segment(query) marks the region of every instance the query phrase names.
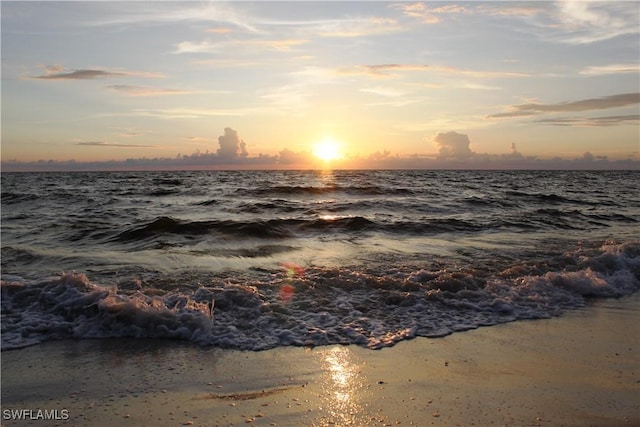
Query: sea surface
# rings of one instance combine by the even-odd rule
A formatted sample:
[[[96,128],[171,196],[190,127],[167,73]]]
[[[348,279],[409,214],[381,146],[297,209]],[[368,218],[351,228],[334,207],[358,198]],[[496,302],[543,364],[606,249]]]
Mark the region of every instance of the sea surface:
[[[3,173],[1,179],[2,350],[14,349],[54,339],[116,337],[154,337],[182,339],[208,346],[254,350],[293,345],[355,344],[376,349],[418,336],[440,337],[454,332],[525,319],[547,318],[584,305],[592,298],[623,297],[640,290],[640,171],[190,171],[180,172]]]

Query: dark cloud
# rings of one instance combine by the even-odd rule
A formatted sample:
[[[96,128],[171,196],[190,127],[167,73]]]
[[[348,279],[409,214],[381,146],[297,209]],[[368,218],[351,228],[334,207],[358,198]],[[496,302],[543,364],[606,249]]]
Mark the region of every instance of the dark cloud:
[[[148,145],[126,144],[117,143],[102,141],[88,141],[84,142],[79,142],[75,145],[88,146],[113,147],[118,147],[139,148],[150,148],[157,147],[154,145]]]
[[[470,141],[467,135],[452,131],[445,133],[439,133],[433,138],[433,142],[438,146],[439,153],[438,154],[438,158],[445,159],[449,158],[460,159],[467,159],[475,154],[470,148]]]
[[[62,79],[76,79],[81,80],[96,79],[108,77],[115,77],[124,76],[127,74],[116,72],[112,72],[101,70],[83,69],[85,70],[77,70],[68,72],[52,73],[39,76],[35,76],[34,78],[39,79],[47,79],[51,80]]]
[[[142,97],[151,96],[174,95],[178,95],[190,93],[187,91],[175,89],[161,88],[148,87],[144,86],[126,85],[107,85],[106,88],[114,90],[125,94],[131,96],[137,96]]]
[[[163,77],[163,75],[159,73],[134,71],[124,71],[122,70],[114,71],[102,69],[78,69],[74,70],[68,69],[60,65],[54,65],[45,67],[45,73],[41,75],[32,77],[33,79],[56,80],[89,80],[113,77],[135,76],[146,77]]]
[[[438,147],[438,155],[420,155],[400,156],[389,151],[377,152],[366,157],[357,156],[343,159],[338,166],[353,169],[584,169],[601,170],[605,169],[630,170],[640,170],[640,160],[637,156],[637,152],[628,152],[628,158],[614,160],[587,152],[577,158],[558,158],[548,159],[522,154],[514,143],[510,144],[511,152],[500,154],[477,153],[470,148],[471,142],[468,135],[452,131],[438,133],[431,139]],[[238,132],[230,128],[225,128],[225,132],[218,140],[220,148],[214,153],[197,151],[189,155],[180,154],[173,158],[163,157],[149,158],[145,157],[122,160],[88,162],[43,160],[32,162],[23,162],[15,160],[2,160],[1,167],[3,171],[64,171],[87,170],[179,170],[202,169],[296,169],[319,168],[318,162],[309,151],[295,152],[287,148],[274,155],[259,154],[250,157],[246,149],[246,143],[238,136]],[[115,143],[104,141],[77,142],[78,145],[103,147],[128,147],[137,148],[146,146]]]
[[[311,160],[312,155],[308,152],[295,152],[289,149],[285,148],[279,152],[278,157],[278,163],[281,165],[303,165],[308,164]]]
[[[591,127],[607,127],[626,123],[629,124],[640,124],[640,114],[634,114],[630,115],[620,115],[612,116],[590,117],[583,118],[577,117],[540,119],[534,122],[548,124],[558,126],[568,126]]]
[[[223,159],[244,158],[248,157],[248,153],[246,147],[246,143],[240,139],[237,132],[231,128],[228,127],[224,129],[225,134],[218,138],[219,146],[217,153],[218,157]]]
[[[148,158],[131,158],[124,160],[85,162],[70,160],[63,161],[43,160],[32,162],[23,162],[15,160],[2,160],[1,167],[3,172],[32,171],[87,171],[130,170],[172,170],[233,169],[237,170],[258,169],[294,169],[317,168],[317,163],[309,163],[308,153],[298,153],[285,149],[278,155],[271,156],[262,154],[255,157],[228,159],[221,159],[214,153],[205,153],[197,152],[190,155],[181,155],[171,158],[164,157]],[[598,156],[588,153],[576,158],[558,158],[546,159],[535,156],[527,156],[513,151],[507,154],[475,154],[467,159],[448,158],[444,159],[418,155],[408,156],[385,156],[374,158],[353,158],[343,163],[350,169],[480,169],[496,170],[533,169],[546,170],[561,169],[624,170],[640,170],[640,160],[632,157],[625,159],[613,160],[605,156]]]
[[[510,112],[499,113],[493,114],[485,117],[490,118],[504,118],[525,117],[530,116],[538,114],[537,112],[529,111],[508,111]]]
[[[376,75],[388,74],[391,71],[397,70],[398,71],[415,71],[426,70],[430,68],[430,65],[418,64],[379,64],[375,65],[370,65],[362,66],[368,73]]]
[[[640,93],[627,93],[583,100],[553,104],[530,103],[512,106],[508,112],[493,114],[486,117],[488,118],[504,118],[528,116],[539,114],[550,113],[578,112],[623,107],[640,103]]]

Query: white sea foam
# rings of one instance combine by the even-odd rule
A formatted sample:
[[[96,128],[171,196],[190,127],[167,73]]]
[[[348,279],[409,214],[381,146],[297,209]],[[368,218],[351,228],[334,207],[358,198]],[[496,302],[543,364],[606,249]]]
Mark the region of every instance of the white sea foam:
[[[206,339],[211,329],[210,297],[201,291],[191,295],[170,293],[162,297],[150,295],[137,291],[129,295],[118,294],[116,287],[104,287],[92,284],[83,273],[67,273],[59,276],[33,282],[23,281],[16,277],[2,280],[2,349],[9,349],[58,338],[149,337],[176,338],[195,341]]]
[[[451,267],[432,271],[424,268],[415,270],[397,268],[387,272],[336,268],[311,268],[272,274],[267,279],[238,283],[228,280],[186,291],[144,289],[133,279],[121,287],[94,285],[83,273],[68,273],[33,281],[16,276],[4,276],[2,282],[2,349],[18,348],[51,339],[120,337],[167,338],[187,340],[206,345],[255,350],[291,345],[355,344],[371,348],[381,348],[415,336],[438,337],[459,331],[521,319],[546,318],[583,305],[588,297],[622,297],[640,289],[640,242],[628,242],[621,244],[605,244],[600,249],[578,250],[563,255],[559,268],[534,274],[520,274],[526,268],[514,266],[488,276],[480,271],[455,271]],[[529,270],[540,271],[544,264],[529,266]]]

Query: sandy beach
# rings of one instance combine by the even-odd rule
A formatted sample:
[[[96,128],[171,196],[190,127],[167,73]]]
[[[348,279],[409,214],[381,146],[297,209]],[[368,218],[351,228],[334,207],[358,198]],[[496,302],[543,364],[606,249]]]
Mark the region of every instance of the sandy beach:
[[[191,425],[198,426],[252,425],[259,426],[357,426],[424,425],[591,426],[640,425],[640,294],[618,300],[601,300],[556,319],[517,322],[458,333],[439,339],[417,338],[377,352],[354,346],[333,346],[309,348],[290,347],[260,352],[248,352],[206,348],[170,341],[118,339],[51,342],[2,354],[2,425],[153,426]]]

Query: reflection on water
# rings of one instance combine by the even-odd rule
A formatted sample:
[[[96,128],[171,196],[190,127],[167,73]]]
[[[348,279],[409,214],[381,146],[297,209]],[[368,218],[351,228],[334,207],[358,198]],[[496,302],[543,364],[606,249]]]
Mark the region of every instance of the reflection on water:
[[[324,397],[331,419],[325,421],[339,425],[357,425],[357,419],[362,416],[362,408],[360,404],[360,394],[363,384],[358,363],[354,359],[351,350],[347,347],[334,347],[327,350],[323,358],[324,366],[328,375],[323,385]]]

